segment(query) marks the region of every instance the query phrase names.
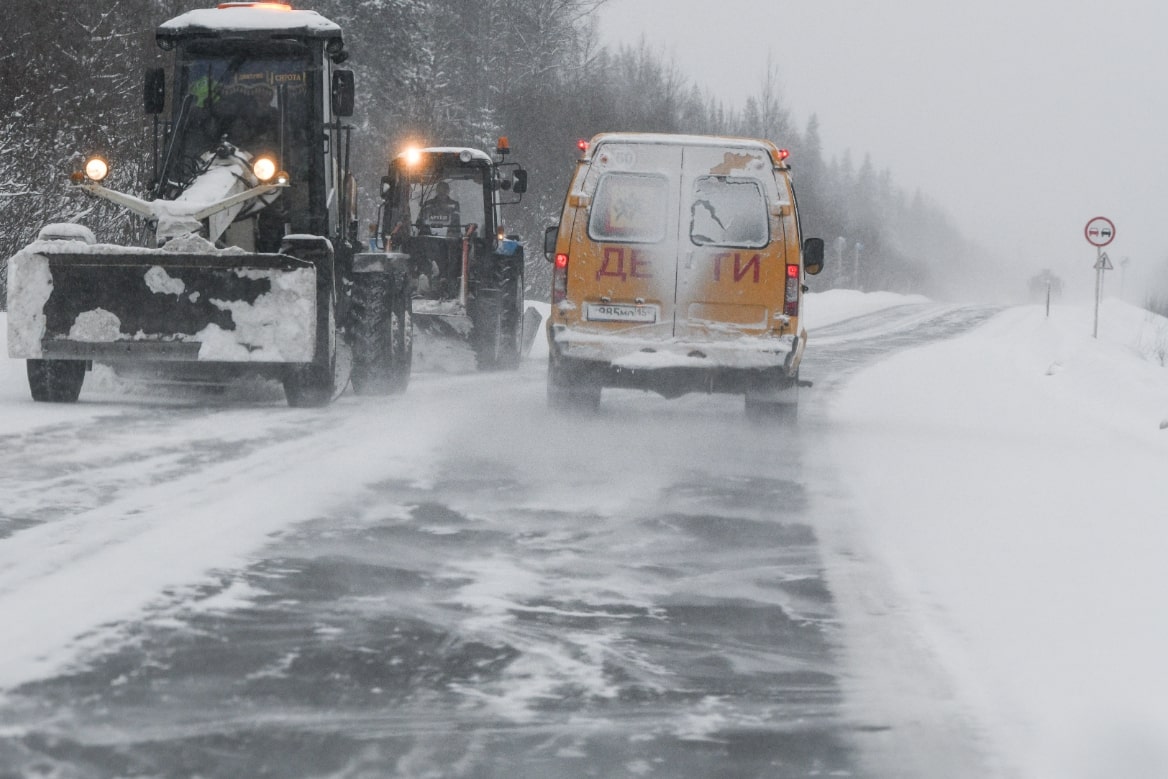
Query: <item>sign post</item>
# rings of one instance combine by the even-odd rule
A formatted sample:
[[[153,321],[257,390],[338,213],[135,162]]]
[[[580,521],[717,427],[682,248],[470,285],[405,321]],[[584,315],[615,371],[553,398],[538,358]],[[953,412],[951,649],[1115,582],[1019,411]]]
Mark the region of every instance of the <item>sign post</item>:
[[[1114,269],[1106,253],[1101,248],[1111,243],[1115,239],[1116,229],[1114,223],[1108,218],[1100,216],[1090,219],[1084,229],[1084,234],[1088,242],[1097,248],[1097,259],[1094,267],[1096,271],[1096,278],[1093,337],[1097,338],[1098,330],[1099,310],[1101,302],[1103,275],[1105,271]]]

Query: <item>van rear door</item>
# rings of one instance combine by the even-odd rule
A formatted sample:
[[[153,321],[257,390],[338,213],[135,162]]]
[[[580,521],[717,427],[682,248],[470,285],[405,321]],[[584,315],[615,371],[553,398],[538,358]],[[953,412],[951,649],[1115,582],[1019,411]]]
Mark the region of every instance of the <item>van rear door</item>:
[[[701,146],[684,147],[682,163],[680,226],[674,335],[718,340],[765,333],[777,312],[781,314],[786,271],[784,252],[783,219],[771,219],[771,206],[784,198],[779,193],[769,155],[764,148]]]
[[[785,286],[784,219],[771,211],[789,201],[786,188],[778,185],[769,153],[764,146],[627,142],[599,143],[578,191],[590,199],[586,220],[574,220],[569,289],[580,290],[578,321],[589,332],[617,332],[657,339],[693,337],[702,340],[729,340],[768,331],[782,311]]]
[[[599,146],[581,189],[592,196],[586,224],[575,223],[570,287],[587,291],[580,300],[579,318],[590,332],[635,331],[638,336],[657,338],[673,335],[676,291],[676,251],[678,243],[679,183],[683,149],[674,145],[612,143]]]

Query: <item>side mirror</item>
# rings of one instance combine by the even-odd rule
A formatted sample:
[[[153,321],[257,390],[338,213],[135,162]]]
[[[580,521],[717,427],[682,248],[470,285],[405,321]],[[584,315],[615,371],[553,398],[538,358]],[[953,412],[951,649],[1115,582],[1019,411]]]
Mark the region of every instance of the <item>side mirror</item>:
[[[528,179],[527,176],[527,171],[521,168],[514,170],[514,182],[512,186],[512,191],[518,194],[524,194],[527,190]]]
[[[546,228],[544,236],[544,250],[545,258],[550,261],[554,260],[555,249],[558,238],[558,225],[553,225]]]
[[[384,199],[388,197],[391,191],[393,180],[391,176],[386,175],[381,178],[380,189],[381,197]]]
[[[143,96],[145,112],[149,115],[157,115],[163,112],[165,106],[166,86],[165,72],[163,68],[152,68],[145,71]]]
[[[355,104],[355,82],[353,70],[338,70],[333,73],[332,84],[332,110],[334,115],[340,117],[349,117],[353,115]]]
[[[816,275],[821,272],[824,266],[824,241],[820,238],[808,238],[804,240],[803,249],[803,257],[804,271],[810,275]]]

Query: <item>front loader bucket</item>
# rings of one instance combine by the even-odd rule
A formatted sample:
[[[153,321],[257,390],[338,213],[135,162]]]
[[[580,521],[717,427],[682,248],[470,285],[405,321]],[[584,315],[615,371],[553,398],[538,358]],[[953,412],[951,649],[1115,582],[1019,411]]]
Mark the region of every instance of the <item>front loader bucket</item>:
[[[259,254],[230,250],[201,253],[183,253],[105,245],[84,246],[70,241],[59,247],[43,241],[26,248],[9,260],[8,339],[10,357],[33,359],[81,359],[105,362],[169,361],[257,363],[307,363],[313,361],[317,332],[317,272],[312,262],[282,254]]]
[[[472,328],[472,323],[465,306],[454,300],[444,301],[415,298],[413,302],[413,323],[416,330],[436,337],[453,339],[468,342]]]

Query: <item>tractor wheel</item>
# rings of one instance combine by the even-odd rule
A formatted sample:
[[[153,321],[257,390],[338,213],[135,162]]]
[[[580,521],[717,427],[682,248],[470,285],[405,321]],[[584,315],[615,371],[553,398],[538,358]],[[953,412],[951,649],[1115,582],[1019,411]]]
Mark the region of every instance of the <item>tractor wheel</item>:
[[[26,363],[28,380],[32,398],[37,402],[72,403],[77,401],[84,381],[86,370],[86,362],[79,360],[56,360],[28,359]]]
[[[509,261],[497,257],[489,289],[483,290],[477,295],[472,320],[471,344],[475,354],[477,369],[482,370],[513,370],[519,367],[523,346],[523,299],[524,283],[522,257],[517,261]]]
[[[355,273],[352,303],[353,366],[352,383],[357,395],[380,395],[399,394],[405,390],[409,381],[412,364],[412,304],[407,285],[399,274],[393,272]]]
[[[316,408],[326,406],[332,401],[336,388],[337,346],[335,304],[330,295],[328,317],[327,360],[323,365],[318,362],[301,365],[290,366],[284,376],[283,384],[288,405],[295,408]]]

